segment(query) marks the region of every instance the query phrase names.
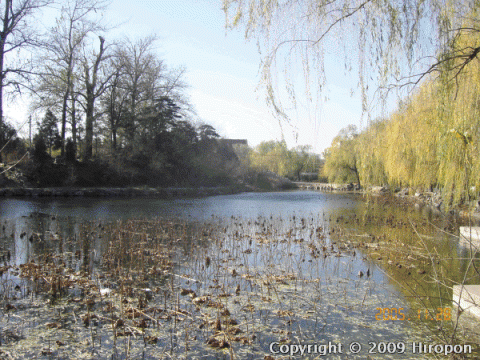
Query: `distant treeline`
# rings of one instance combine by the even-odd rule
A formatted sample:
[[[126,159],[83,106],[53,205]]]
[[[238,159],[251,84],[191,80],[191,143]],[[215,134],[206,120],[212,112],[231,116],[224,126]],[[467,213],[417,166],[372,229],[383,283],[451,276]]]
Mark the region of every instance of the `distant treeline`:
[[[101,14],[108,9],[108,1],[88,0],[72,0],[55,3],[49,0],[35,2],[27,1],[20,2],[13,8],[7,1],[3,23],[9,32],[1,36],[8,49],[0,49],[0,64],[9,51],[16,51],[18,69],[0,68],[0,163],[20,162],[14,167],[24,174],[22,181],[33,186],[93,186],[146,184],[151,185],[218,185],[231,182],[239,161],[232,148],[227,143],[216,141],[219,136],[214,128],[198,119],[187,95],[187,85],[184,80],[185,68],[170,68],[158,54],[155,35],[134,39],[126,37],[114,38]],[[3,114],[3,93],[18,92],[25,88],[31,96],[29,123],[24,123],[22,131],[29,134],[21,137]],[[51,5],[57,20],[41,19],[40,24],[51,27],[46,32],[34,31],[37,27],[41,28],[33,14],[41,15],[41,7]]]
[[[397,187],[409,187],[422,190],[435,189],[441,191],[446,208],[467,203],[471,200],[477,198],[480,185],[480,67],[478,59],[473,59],[465,65],[462,58],[445,59],[449,71],[440,72],[438,77],[431,76],[416,88],[415,93],[399,104],[397,110],[388,117],[371,122],[366,128],[359,132],[353,125],[342,130],[325,152],[325,162],[324,173],[331,182],[358,182],[364,185],[381,185],[386,184]],[[480,39],[471,37],[463,41],[464,48],[479,47]]]
[[[319,155],[313,153],[311,146],[302,145],[289,149],[285,141],[277,141],[274,140],[262,142],[254,148],[248,150],[248,154],[242,156],[247,166],[254,170],[271,172],[291,180],[299,180],[303,177],[310,177],[314,174],[318,174],[323,162]]]
[[[95,142],[93,157],[86,161],[75,156],[73,142],[68,139],[64,156],[60,155],[58,132],[55,122],[51,126],[51,136],[41,131],[35,135],[33,148],[29,149],[27,140],[15,136],[3,150],[4,160],[8,160],[8,165],[3,168],[13,167],[10,171],[2,172],[0,186],[17,186],[19,182],[26,186],[50,187],[55,186],[129,186],[139,185],[162,186],[206,186],[229,185],[238,181],[240,170],[240,161],[233,147],[227,142],[219,141],[219,136],[211,125],[195,126],[183,119],[171,123],[164,131],[156,132],[131,147],[119,147],[114,153],[107,142],[99,140]],[[21,175],[21,179],[14,179],[17,184],[6,182],[13,171]],[[53,113],[47,112],[44,120],[51,119]]]

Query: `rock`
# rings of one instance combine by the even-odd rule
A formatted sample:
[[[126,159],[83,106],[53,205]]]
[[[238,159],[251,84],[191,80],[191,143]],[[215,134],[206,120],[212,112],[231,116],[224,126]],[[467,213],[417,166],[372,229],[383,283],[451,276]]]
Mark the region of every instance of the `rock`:
[[[100,289],[100,295],[103,296],[109,296],[111,292],[111,289],[107,288],[104,288]]]
[[[374,186],[371,188],[371,192],[375,194],[381,194],[386,192],[387,190],[388,192],[388,188],[384,186]]]
[[[145,296],[145,298],[147,301],[151,301],[153,298],[153,292],[150,288],[147,288],[143,289],[143,292]]]
[[[404,189],[400,189],[395,195],[395,196],[400,197],[405,197],[409,195],[409,188],[402,188]]]
[[[230,271],[229,271],[231,275],[231,276],[236,277],[238,274],[236,270],[234,269],[230,269]]]

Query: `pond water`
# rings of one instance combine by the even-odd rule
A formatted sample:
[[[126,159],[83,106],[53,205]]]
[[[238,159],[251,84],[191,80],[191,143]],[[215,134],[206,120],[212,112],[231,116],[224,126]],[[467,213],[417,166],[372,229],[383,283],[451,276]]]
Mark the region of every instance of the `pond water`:
[[[477,260],[455,239],[459,224],[456,220],[419,208],[395,206],[385,199],[368,199],[352,194],[330,194],[308,191],[249,193],[193,199],[163,200],[145,199],[7,199],[0,201],[0,257],[2,308],[4,315],[0,321],[0,357],[25,358],[154,359],[175,357],[189,359],[264,359],[328,357],[334,359],[415,359],[452,352],[448,345],[457,345],[455,351],[468,358],[478,357],[478,346],[468,336],[452,330],[457,316],[451,303],[451,284],[462,281],[478,283]],[[68,289],[59,296],[61,287]]]
[[[358,197],[351,194],[327,194],[318,192],[298,191],[290,192],[258,193],[245,193],[234,195],[215,196],[195,199],[182,199],[172,200],[119,198],[107,199],[77,198],[64,198],[52,200],[51,198],[23,199],[5,199],[0,202],[0,218],[5,219],[27,216],[33,213],[41,213],[66,217],[72,217],[83,220],[102,219],[153,218],[158,216],[192,218],[200,220],[206,220],[212,216],[222,217],[241,216],[245,218],[255,218],[259,216],[289,216],[296,213],[302,215],[311,213],[316,214],[340,208],[346,209],[356,207]]]

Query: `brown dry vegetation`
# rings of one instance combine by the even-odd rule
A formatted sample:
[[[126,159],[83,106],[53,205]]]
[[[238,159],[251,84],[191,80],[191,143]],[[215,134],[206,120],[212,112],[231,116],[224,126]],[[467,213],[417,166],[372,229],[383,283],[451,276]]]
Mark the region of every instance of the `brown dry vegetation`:
[[[18,267],[4,254],[2,270],[2,316],[0,356],[6,359],[48,358],[127,359],[191,358],[201,356],[213,359],[232,359],[283,358],[269,352],[269,343],[311,343],[363,341],[388,338],[393,341],[410,341],[417,339],[449,343],[464,343],[462,336],[444,337],[451,329],[449,322],[438,324],[415,323],[403,324],[372,320],[377,306],[399,306],[387,294],[395,290],[373,278],[384,270],[397,283],[403,284],[408,268],[412,277],[432,296],[429,282],[434,276],[435,263],[430,265],[432,249],[419,248],[413,253],[415,243],[399,244],[395,242],[395,230],[410,229],[412,225],[390,216],[367,215],[362,219],[340,215],[331,219],[315,215],[306,217],[242,219],[213,219],[205,224],[158,219],[84,223],[67,239],[62,232],[24,233],[19,235],[38,249],[38,255]],[[349,223],[356,226],[384,224],[389,230],[383,237],[372,232],[365,238],[348,230]],[[414,314],[414,304],[425,295],[420,288],[412,298],[400,300],[404,307]],[[388,268],[391,259],[402,265],[400,275],[392,275]],[[378,263],[366,269],[364,260],[377,259]],[[422,303],[422,308],[432,308],[436,301]],[[438,325],[443,332],[430,331]]]

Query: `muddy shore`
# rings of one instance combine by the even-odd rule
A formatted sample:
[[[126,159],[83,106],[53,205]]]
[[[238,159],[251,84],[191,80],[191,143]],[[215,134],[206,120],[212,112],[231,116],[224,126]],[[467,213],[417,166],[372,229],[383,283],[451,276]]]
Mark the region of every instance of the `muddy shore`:
[[[197,197],[220,195],[233,194],[241,192],[248,191],[248,188],[241,186],[219,186],[215,187],[208,187],[186,188],[182,187],[160,188],[139,187],[121,188],[24,188],[20,187],[14,188],[0,188],[0,197],[139,197],[160,198]]]

